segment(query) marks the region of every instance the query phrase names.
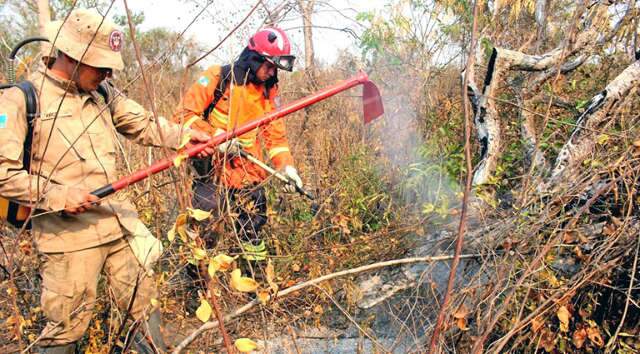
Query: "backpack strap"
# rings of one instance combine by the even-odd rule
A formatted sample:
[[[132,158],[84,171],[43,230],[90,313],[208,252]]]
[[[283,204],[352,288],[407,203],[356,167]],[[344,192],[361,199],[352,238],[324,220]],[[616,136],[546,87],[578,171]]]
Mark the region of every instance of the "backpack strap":
[[[223,96],[231,79],[231,65],[223,65],[220,70],[220,79],[213,93],[213,99],[203,113],[203,118],[207,121],[209,116],[219,101]],[[210,156],[206,158],[202,159],[197,158],[191,159],[191,163],[195,170],[196,174],[193,181],[193,187],[195,187],[196,183],[212,183],[212,160]]]
[[[29,81],[23,81],[15,85],[23,92],[25,98],[26,108],[27,130],[23,146],[23,167],[26,171],[30,171],[31,151],[33,135],[33,121],[38,115],[38,102],[37,93],[33,84]]]
[[[100,83],[97,88],[96,91],[104,98],[105,104],[109,105],[110,96],[111,88],[112,90],[111,84],[105,80]]]
[[[204,120],[207,120],[212,111],[223,96],[225,92],[227,87],[231,80],[231,66],[232,65],[228,64],[221,67],[220,72],[220,79],[214,90],[213,95],[213,99],[207,107],[203,113]]]

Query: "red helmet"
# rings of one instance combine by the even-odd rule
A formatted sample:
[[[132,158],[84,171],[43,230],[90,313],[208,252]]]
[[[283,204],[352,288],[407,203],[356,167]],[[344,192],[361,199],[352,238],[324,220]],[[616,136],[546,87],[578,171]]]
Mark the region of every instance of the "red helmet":
[[[267,60],[283,70],[291,71],[292,70],[295,57],[291,55],[290,41],[286,35],[281,29],[273,27],[268,28],[264,28],[253,35],[249,40],[248,48],[256,52],[265,57]]]

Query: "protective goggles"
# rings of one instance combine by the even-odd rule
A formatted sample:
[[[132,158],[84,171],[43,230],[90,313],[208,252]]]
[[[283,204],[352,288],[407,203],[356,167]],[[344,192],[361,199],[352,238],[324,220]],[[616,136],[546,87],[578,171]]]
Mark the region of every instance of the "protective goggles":
[[[291,55],[285,55],[283,56],[265,56],[266,60],[274,65],[278,68],[288,71],[292,71],[294,64],[295,60],[295,56]]]

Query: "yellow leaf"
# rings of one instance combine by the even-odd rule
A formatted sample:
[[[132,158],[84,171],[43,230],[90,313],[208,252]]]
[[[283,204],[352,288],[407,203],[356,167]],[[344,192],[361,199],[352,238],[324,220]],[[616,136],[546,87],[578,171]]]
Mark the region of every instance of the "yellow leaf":
[[[225,254],[219,254],[212,259],[217,263],[220,270],[228,270],[231,268],[232,264],[235,259],[235,257],[231,257]]]
[[[219,269],[220,268],[219,263],[218,263],[213,259],[211,260],[210,261],[208,267],[208,273],[211,278],[213,278],[215,274]]]
[[[243,292],[254,292],[258,287],[258,283],[254,280],[250,278],[246,277],[242,277],[240,269],[234,269],[231,274],[231,280],[230,284],[232,288],[238,291]]]
[[[199,209],[195,209],[187,208],[189,216],[194,219],[198,221],[202,221],[210,217],[211,216],[211,212],[204,211]]]
[[[212,310],[211,306],[209,304],[206,299],[201,299],[201,303],[197,310],[196,309],[196,314],[197,318],[203,322],[207,322],[211,316]]]
[[[175,238],[175,233],[176,231],[175,224],[169,231],[167,235],[167,237],[169,241],[173,241]]]
[[[267,265],[265,269],[266,279],[269,286],[275,294],[278,290],[278,285],[274,282],[275,276],[275,272],[274,267],[270,259],[269,258]]]
[[[151,300],[150,301],[153,308],[158,308],[160,306],[160,302],[155,298],[151,298]]]
[[[262,290],[257,292],[257,297],[259,301],[260,301],[262,305],[266,305],[266,304],[270,298],[270,296],[268,292],[264,290]]]
[[[200,248],[194,248],[193,251],[194,258],[198,260],[202,260],[202,259],[206,258],[207,254],[206,251]]]
[[[181,165],[182,161],[188,158],[188,155],[184,154],[179,154],[174,158],[173,163],[173,164],[175,167],[179,167]]]
[[[563,332],[567,332],[568,330],[571,315],[567,308],[564,306],[562,306],[558,309],[557,316],[560,322],[560,330]]]
[[[184,226],[179,226],[177,229],[178,233],[180,236],[180,237],[183,242],[187,242],[189,237],[188,232],[186,229],[187,228],[183,225]]]
[[[240,338],[235,341],[235,346],[238,350],[239,351],[243,353],[247,353],[255,350],[258,349],[258,344],[252,340],[247,338]]]
[[[609,136],[605,134],[602,134],[598,136],[597,140],[597,144],[602,145],[606,143],[609,139]]]

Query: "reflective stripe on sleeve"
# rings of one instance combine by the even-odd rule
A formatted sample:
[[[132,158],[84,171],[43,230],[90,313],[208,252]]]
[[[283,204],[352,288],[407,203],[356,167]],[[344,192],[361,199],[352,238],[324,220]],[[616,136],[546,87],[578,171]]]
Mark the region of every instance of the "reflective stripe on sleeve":
[[[279,154],[283,152],[288,152],[291,150],[287,147],[276,147],[271,149],[270,149],[268,154],[270,159]]]
[[[212,113],[213,117],[220,123],[226,126],[228,123],[228,115],[226,115],[214,108],[211,113]]]

